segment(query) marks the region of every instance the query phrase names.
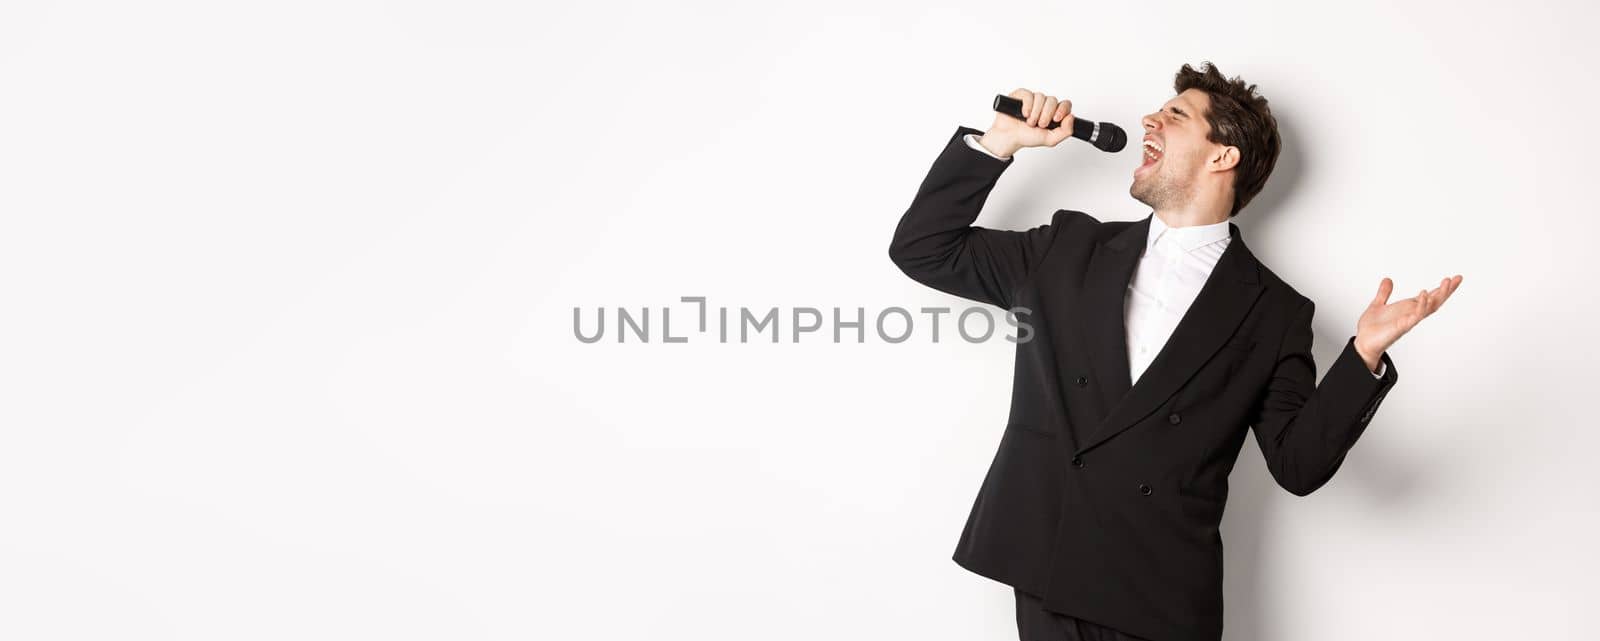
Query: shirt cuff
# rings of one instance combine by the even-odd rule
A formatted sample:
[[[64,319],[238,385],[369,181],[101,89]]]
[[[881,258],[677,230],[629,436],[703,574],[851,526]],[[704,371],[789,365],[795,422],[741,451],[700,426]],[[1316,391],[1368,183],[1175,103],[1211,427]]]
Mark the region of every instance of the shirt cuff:
[[[1379,367],[1375,374],[1373,374],[1375,378],[1382,378],[1386,372],[1386,368],[1387,364],[1381,361]]]
[[[989,156],[1001,160],[1007,160],[1011,158],[1010,156],[998,156],[981,145],[977,140],[977,134],[967,134],[962,137],[968,146]]]

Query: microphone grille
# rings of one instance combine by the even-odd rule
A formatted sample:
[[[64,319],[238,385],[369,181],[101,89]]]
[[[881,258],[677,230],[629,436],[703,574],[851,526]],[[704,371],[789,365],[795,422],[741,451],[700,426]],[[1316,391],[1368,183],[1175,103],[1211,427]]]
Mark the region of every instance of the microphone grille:
[[[1108,122],[1098,123],[1100,131],[1094,145],[1104,151],[1111,152],[1121,151],[1125,147],[1127,140],[1126,134],[1120,127]]]

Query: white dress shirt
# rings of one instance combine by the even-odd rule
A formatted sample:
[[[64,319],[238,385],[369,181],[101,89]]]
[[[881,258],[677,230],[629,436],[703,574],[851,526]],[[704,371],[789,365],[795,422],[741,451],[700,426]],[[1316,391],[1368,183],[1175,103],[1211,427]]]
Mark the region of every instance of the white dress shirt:
[[[1170,227],[1153,212],[1143,252],[1128,286],[1125,299],[1126,350],[1132,384],[1137,381],[1163,347],[1198,294],[1231,240],[1229,224],[1226,220],[1211,224]],[[964,138],[969,146],[994,158],[1006,160],[979,145],[976,134],[967,134]],[[1381,378],[1387,366],[1381,362],[1374,376]]]

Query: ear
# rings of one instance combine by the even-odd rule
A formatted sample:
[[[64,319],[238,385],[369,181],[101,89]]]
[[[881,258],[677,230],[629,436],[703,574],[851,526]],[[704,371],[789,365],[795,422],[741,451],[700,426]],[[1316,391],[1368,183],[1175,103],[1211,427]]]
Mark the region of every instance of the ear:
[[[1224,146],[1219,148],[1217,152],[1212,155],[1208,162],[1208,168],[1212,171],[1226,171],[1232,169],[1239,163],[1240,157],[1239,149],[1233,146]]]

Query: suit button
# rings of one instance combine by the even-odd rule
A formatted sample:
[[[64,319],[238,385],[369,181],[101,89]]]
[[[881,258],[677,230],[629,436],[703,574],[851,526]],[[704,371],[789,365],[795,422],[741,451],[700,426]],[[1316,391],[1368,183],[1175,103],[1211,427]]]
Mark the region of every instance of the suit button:
[[[1181,418],[1178,413],[1174,413],[1168,416],[1169,423],[1175,425],[1181,423]]]
[[[1084,464],[1083,460],[1081,456],[1075,455],[1071,460],[1072,465],[1079,468],[1083,468]]]
[[[1087,385],[1088,381],[1086,377],[1081,376],[1076,379],[1077,386],[1083,387]]]
[[[1152,493],[1152,489],[1148,485],[1144,484],[1140,484],[1139,487],[1140,493],[1143,495],[1148,496]]]

